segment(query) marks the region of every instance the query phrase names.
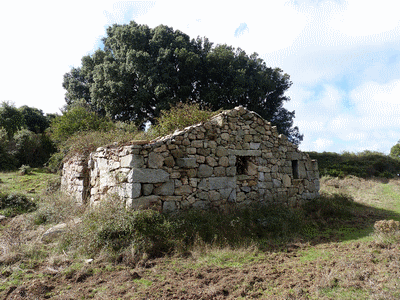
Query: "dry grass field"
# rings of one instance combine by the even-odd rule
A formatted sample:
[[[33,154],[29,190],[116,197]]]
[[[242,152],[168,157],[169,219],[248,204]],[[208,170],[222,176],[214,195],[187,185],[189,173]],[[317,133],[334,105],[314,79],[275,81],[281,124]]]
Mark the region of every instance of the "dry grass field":
[[[400,179],[367,180],[349,176],[343,179],[325,177],[321,179],[321,191],[325,194],[349,195],[354,201],[345,212],[345,217],[336,217],[331,205],[321,201],[321,207],[308,208],[305,220],[296,234],[272,234],[270,239],[245,239],[241,228],[237,238],[246,242],[236,244],[231,242],[223,243],[217,236],[211,243],[199,237],[188,247],[161,255],[144,252],[139,255],[135,247],[127,246],[121,251],[111,252],[103,248],[90,257],[87,251],[75,250],[90,244],[90,239],[72,225],[67,226],[68,230],[50,241],[43,241],[42,236],[45,231],[56,224],[79,217],[86,221],[84,208],[75,206],[63,195],[48,187],[47,182],[57,182],[57,175],[35,171],[30,175],[21,176],[15,173],[0,173],[0,193],[18,192],[27,196],[36,206],[34,210],[8,217],[0,221],[0,299],[7,299],[400,299],[400,231],[396,222],[384,223],[374,228],[374,224],[380,220],[391,220],[400,221]],[[227,236],[235,236],[235,222],[242,222],[239,217],[233,220]],[[289,230],[290,226],[283,226],[280,230]]]

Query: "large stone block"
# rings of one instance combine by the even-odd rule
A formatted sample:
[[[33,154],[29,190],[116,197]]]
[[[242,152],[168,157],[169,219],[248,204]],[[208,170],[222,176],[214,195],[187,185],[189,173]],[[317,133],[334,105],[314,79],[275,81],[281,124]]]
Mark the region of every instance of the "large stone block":
[[[248,162],[247,169],[247,174],[251,176],[259,174],[258,173],[258,166],[251,162]]]
[[[153,208],[158,210],[161,211],[161,205],[160,196],[152,195],[150,196],[142,197],[134,199],[127,199],[126,204],[127,208],[130,208],[135,210]]]
[[[139,197],[141,193],[141,184],[139,183],[125,183],[120,186],[120,190],[119,193],[120,197],[129,198],[133,199]]]
[[[291,178],[286,174],[285,174],[282,179],[283,183],[283,186],[286,187],[290,187],[291,185]]]
[[[220,157],[219,160],[219,165],[224,167],[228,167],[229,165],[229,161],[228,157],[224,156],[222,157]]]
[[[151,152],[148,157],[148,166],[149,168],[158,169],[162,167],[164,162],[164,157],[161,155],[157,153]]]
[[[205,159],[208,165],[211,165],[209,166],[214,167],[218,165],[218,164],[214,157],[209,156],[208,155]]]
[[[192,205],[194,209],[202,209],[204,210],[208,208],[209,206],[209,202],[207,201],[197,201]]]
[[[259,149],[261,144],[260,143],[256,143],[252,142],[250,144],[250,149],[253,150],[258,150]]]
[[[228,152],[229,155],[244,156],[261,156],[261,150],[235,150],[229,149]]]
[[[214,168],[214,175],[217,177],[221,177],[226,176],[226,168],[221,166],[222,167],[218,167]]]
[[[163,210],[164,213],[172,213],[177,211],[177,209],[178,209],[175,201],[164,201],[162,210]]]
[[[155,169],[145,169],[133,168],[129,173],[127,177],[129,183],[158,183],[167,182],[169,179],[169,173],[163,170]]]
[[[171,168],[174,167],[175,163],[175,161],[173,157],[171,156],[167,156],[164,160],[164,162],[166,166]]]
[[[236,178],[234,177],[212,177],[208,179],[209,185],[209,189],[212,190],[216,190],[230,188],[236,188]]]
[[[221,196],[219,192],[215,191],[209,191],[209,200],[212,201],[216,201],[220,200]]]
[[[216,148],[216,154],[215,152],[216,156],[220,157],[229,155],[228,154],[228,150],[224,147],[220,146]]]
[[[272,180],[274,187],[279,188],[282,186],[282,182],[281,181],[277,179],[274,179]]]
[[[236,167],[232,166],[234,167],[230,167],[226,168],[226,176],[232,177],[236,175]]]
[[[154,185],[152,184],[143,184],[142,187],[142,192],[144,196],[148,196],[148,195],[152,194],[152,193],[154,189]]]
[[[207,165],[203,164],[201,164],[198,169],[198,171],[197,176],[201,178],[205,177],[209,177],[211,176],[213,172],[213,168]]]
[[[174,194],[180,196],[184,195],[188,195],[192,193],[193,189],[191,186],[187,185],[183,185],[175,189],[174,193],[176,193]]]
[[[197,167],[196,158],[177,158],[176,162],[179,167],[184,168],[195,168]]]
[[[155,187],[154,194],[159,195],[169,196],[174,194],[174,189],[175,187],[174,182],[175,181],[171,180],[167,182],[156,188]]]
[[[129,155],[128,155],[121,157],[121,167],[124,168],[141,168],[144,164],[144,160],[142,156],[140,155],[135,155],[131,154]]]

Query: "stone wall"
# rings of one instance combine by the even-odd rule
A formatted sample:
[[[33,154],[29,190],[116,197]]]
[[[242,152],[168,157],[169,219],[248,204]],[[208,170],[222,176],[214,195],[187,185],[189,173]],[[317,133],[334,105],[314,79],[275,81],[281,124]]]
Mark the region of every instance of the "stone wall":
[[[112,194],[116,195],[124,201],[128,207],[136,209],[152,207],[164,212],[170,212],[190,208],[208,209],[213,207],[224,211],[231,206],[247,205],[253,202],[283,202],[293,207],[319,195],[319,175],[317,162],[310,159],[308,155],[301,152],[273,127],[258,115],[241,107],[230,110],[223,112],[206,122],[192,126],[168,136],[149,142],[133,142],[129,145],[97,148],[88,158],[74,157],[64,164],[63,177],[63,188],[73,195],[81,202],[88,201],[92,206]]]
[[[83,155],[75,155],[67,160],[63,165],[62,175],[61,182],[61,187],[65,192],[73,197],[80,204],[84,204],[88,198],[90,190],[89,181],[87,162],[87,157]]]

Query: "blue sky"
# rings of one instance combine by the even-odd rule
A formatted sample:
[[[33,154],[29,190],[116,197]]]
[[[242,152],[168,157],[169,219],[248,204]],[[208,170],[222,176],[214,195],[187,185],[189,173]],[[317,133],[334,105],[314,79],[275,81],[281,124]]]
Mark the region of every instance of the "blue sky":
[[[367,150],[389,153],[390,149],[400,138],[400,17],[397,0],[366,1],[350,0],[247,1],[243,2],[221,1],[86,1],[40,1],[3,1],[0,5],[0,21],[2,37],[0,79],[0,101],[12,101],[17,106],[27,105],[39,108],[48,113],[59,112],[64,104],[63,75],[73,67],[79,66],[81,57],[92,52],[102,45],[100,41],[109,25],[127,23],[131,20],[154,27],[163,24],[180,30],[192,37],[206,36],[215,44],[226,44],[241,48],[250,54],[256,51],[268,66],[280,68],[291,76],[293,83],[287,94],[292,98],[284,107],[296,112],[295,124],[305,136],[299,149],[307,151],[356,152]]]

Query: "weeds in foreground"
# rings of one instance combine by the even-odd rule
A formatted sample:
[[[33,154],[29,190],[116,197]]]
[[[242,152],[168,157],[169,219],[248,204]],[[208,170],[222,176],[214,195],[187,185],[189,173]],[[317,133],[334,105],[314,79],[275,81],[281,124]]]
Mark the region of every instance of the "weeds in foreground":
[[[41,199],[37,206],[37,210],[28,217],[35,225],[48,224],[54,224],[66,222],[74,218],[79,217],[83,214],[85,209],[83,206],[79,206],[71,197],[67,197],[64,193],[57,191],[46,195],[42,195]]]
[[[71,251],[81,255],[92,257],[107,253],[110,259],[124,261],[129,264],[135,263],[143,257],[151,258],[173,253],[183,253],[201,248],[206,249],[208,244],[218,248],[228,247],[234,249],[253,247],[260,249],[268,249],[281,246],[291,240],[316,238],[323,230],[330,229],[334,233],[335,228],[340,231],[344,224],[357,216],[357,206],[350,197],[343,195],[324,195],[301,208],[293,208],[277,205],[259,205],[222,214],[216,211],[206,211],[192,210],[173,215],[164,214],[151,210],[137,211],[127,210],[123,204],[117,199],[110,199],[94,209],[88,209],[82,216],[82,222],[65,234],[59,248],[64,251]]]
[[[400,223],[399,221],[389,220],[381,220],[374,223],[374,238],[377,243],[381,245],[386,245],[395,244],[400,242]]]
[[[7,217],[11,217],[28,212],[30,212],[36,209],[36,205],[32,198],[29,198],[25,195],[18,193],[14,193],[8,194],[3,192],[0,196],[0,213]]]

